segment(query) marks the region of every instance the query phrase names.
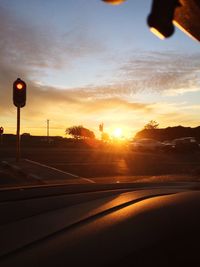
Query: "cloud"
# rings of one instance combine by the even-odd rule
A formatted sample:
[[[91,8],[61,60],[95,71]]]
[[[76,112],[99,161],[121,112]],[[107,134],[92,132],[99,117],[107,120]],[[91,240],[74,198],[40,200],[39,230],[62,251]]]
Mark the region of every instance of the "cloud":
[[[103,89],[99,88],[99,91],[95,86],[95,89],[77,88],[61,90],[58,90],[52,87],[38,86],[30,82],[29,86],[30,88],[28,92],[28,99],[27,101],[29,106],[27,111],[29,115],[34,114],[40,116],[41,114],[40,109],[45,113],[47,109],[51,109],[55,113],[56,109],[58,111],[64,110],[69,113],[78,113],[82,114],[89,115],[93,113],[98,116],[98,114],[109,112],[118,112],[116,111],[124,112],[124,115],[127,111],[140,112],[150,112],[152,109],[150,104],[140,103],[139,102],[123,99],[121,95],[115,96],[102,94],[106,89],[104,86]],[[109,91],[109,86],[106,90]],[[35,108],[37,111],[33,112]]]
[[[173,95],[176,94],[200,90],[200,54],[191,54],[185,55],[173,52],[158,53],[157,52],[138,54],[131,59],[130,59],[120,67],[119,72],[121,75],[120,79],[124,79],[124,83],[133,84],[133,91],[157,91],[171,94],[173,91]]]
[[[54,39],[49,36],[47,32],[45,33],[44,29],[35,29],[33,25],[16,17],[6,9],[1,7],[0,10],[0,38],[1,42],[0,51],[1,59],[5,65],[10,67],[12,66],[19,71],[33,71],[35,67],[41,67],[52,66],[57,67],[58,63],[61,59],[58,57],[55,58],[56,52]]]
[[[91,37],[85,26],[80,27],[76,26],[70,27],[68,24],[68,30],[64,33],[59,33],[54,26],[50,24],[48,28],[44,25],[40,25],[40,28],[28,21],[24,18],[15,16],[15,14],[0,4],[0,45],[1,67],[3,64],[3,69],[9,68],[9,72],[13,71],[20,74],[32,76],[34,72],[43,71],[49,68],[61,69],[64,67],[72,67],[74,61],[79,59],[82,57],[99,53],[105,51],[105,48],[102,43]]]

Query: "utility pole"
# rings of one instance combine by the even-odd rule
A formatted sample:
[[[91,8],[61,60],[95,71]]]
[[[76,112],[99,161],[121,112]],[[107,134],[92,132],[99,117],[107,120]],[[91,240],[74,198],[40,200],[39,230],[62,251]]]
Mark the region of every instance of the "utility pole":
[[[47,119],[47,140],[49,144],[49,119]]]

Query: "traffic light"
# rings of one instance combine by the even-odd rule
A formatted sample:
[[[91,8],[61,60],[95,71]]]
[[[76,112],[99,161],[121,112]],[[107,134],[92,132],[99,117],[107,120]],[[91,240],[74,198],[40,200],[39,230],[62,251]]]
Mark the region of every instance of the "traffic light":
[[[21,108],[25,106],[26,102],[26,83],[19,78],[13,83],[13,102],[16,107],[20,107]]]
[[[4,128],[2,127],[0,127],[0,135],[2,135],[4,131]]]

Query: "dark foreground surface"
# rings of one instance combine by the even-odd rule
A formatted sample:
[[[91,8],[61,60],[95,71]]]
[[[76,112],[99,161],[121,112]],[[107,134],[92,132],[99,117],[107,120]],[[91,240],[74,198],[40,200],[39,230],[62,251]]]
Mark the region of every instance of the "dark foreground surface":
[[[193,183],[177,183],[173,185],[144,186],[127,185],[122,189],[116,188],[117,184],[107,189],[98,184],[82,185],[77,189],[68,186],[56,187],[31,188],[6,190],[0,191],[0,210],[1,214],[0,223],[0,233],[1,237],[0,248],[0,267],[22,266],[116,266],[124,267],[137,266],[143,267],[148,266],[199,266],[200,262],[199,255],[199,228],[200,218],[199,214],[200,202],[200,194],[198,186]]]

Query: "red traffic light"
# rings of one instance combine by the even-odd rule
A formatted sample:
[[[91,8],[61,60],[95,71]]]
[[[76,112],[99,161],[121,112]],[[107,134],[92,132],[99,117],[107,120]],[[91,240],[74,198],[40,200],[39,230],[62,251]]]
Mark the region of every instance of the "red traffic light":
[[[22,80],[19,78],[13,83],[13,102],[15,106],[21,108],[25,106],[26,102],[26,83]]]
[[[16,84],[16,88],[19,90],[23,89],[24,85],[24,84],[20,82]]]

